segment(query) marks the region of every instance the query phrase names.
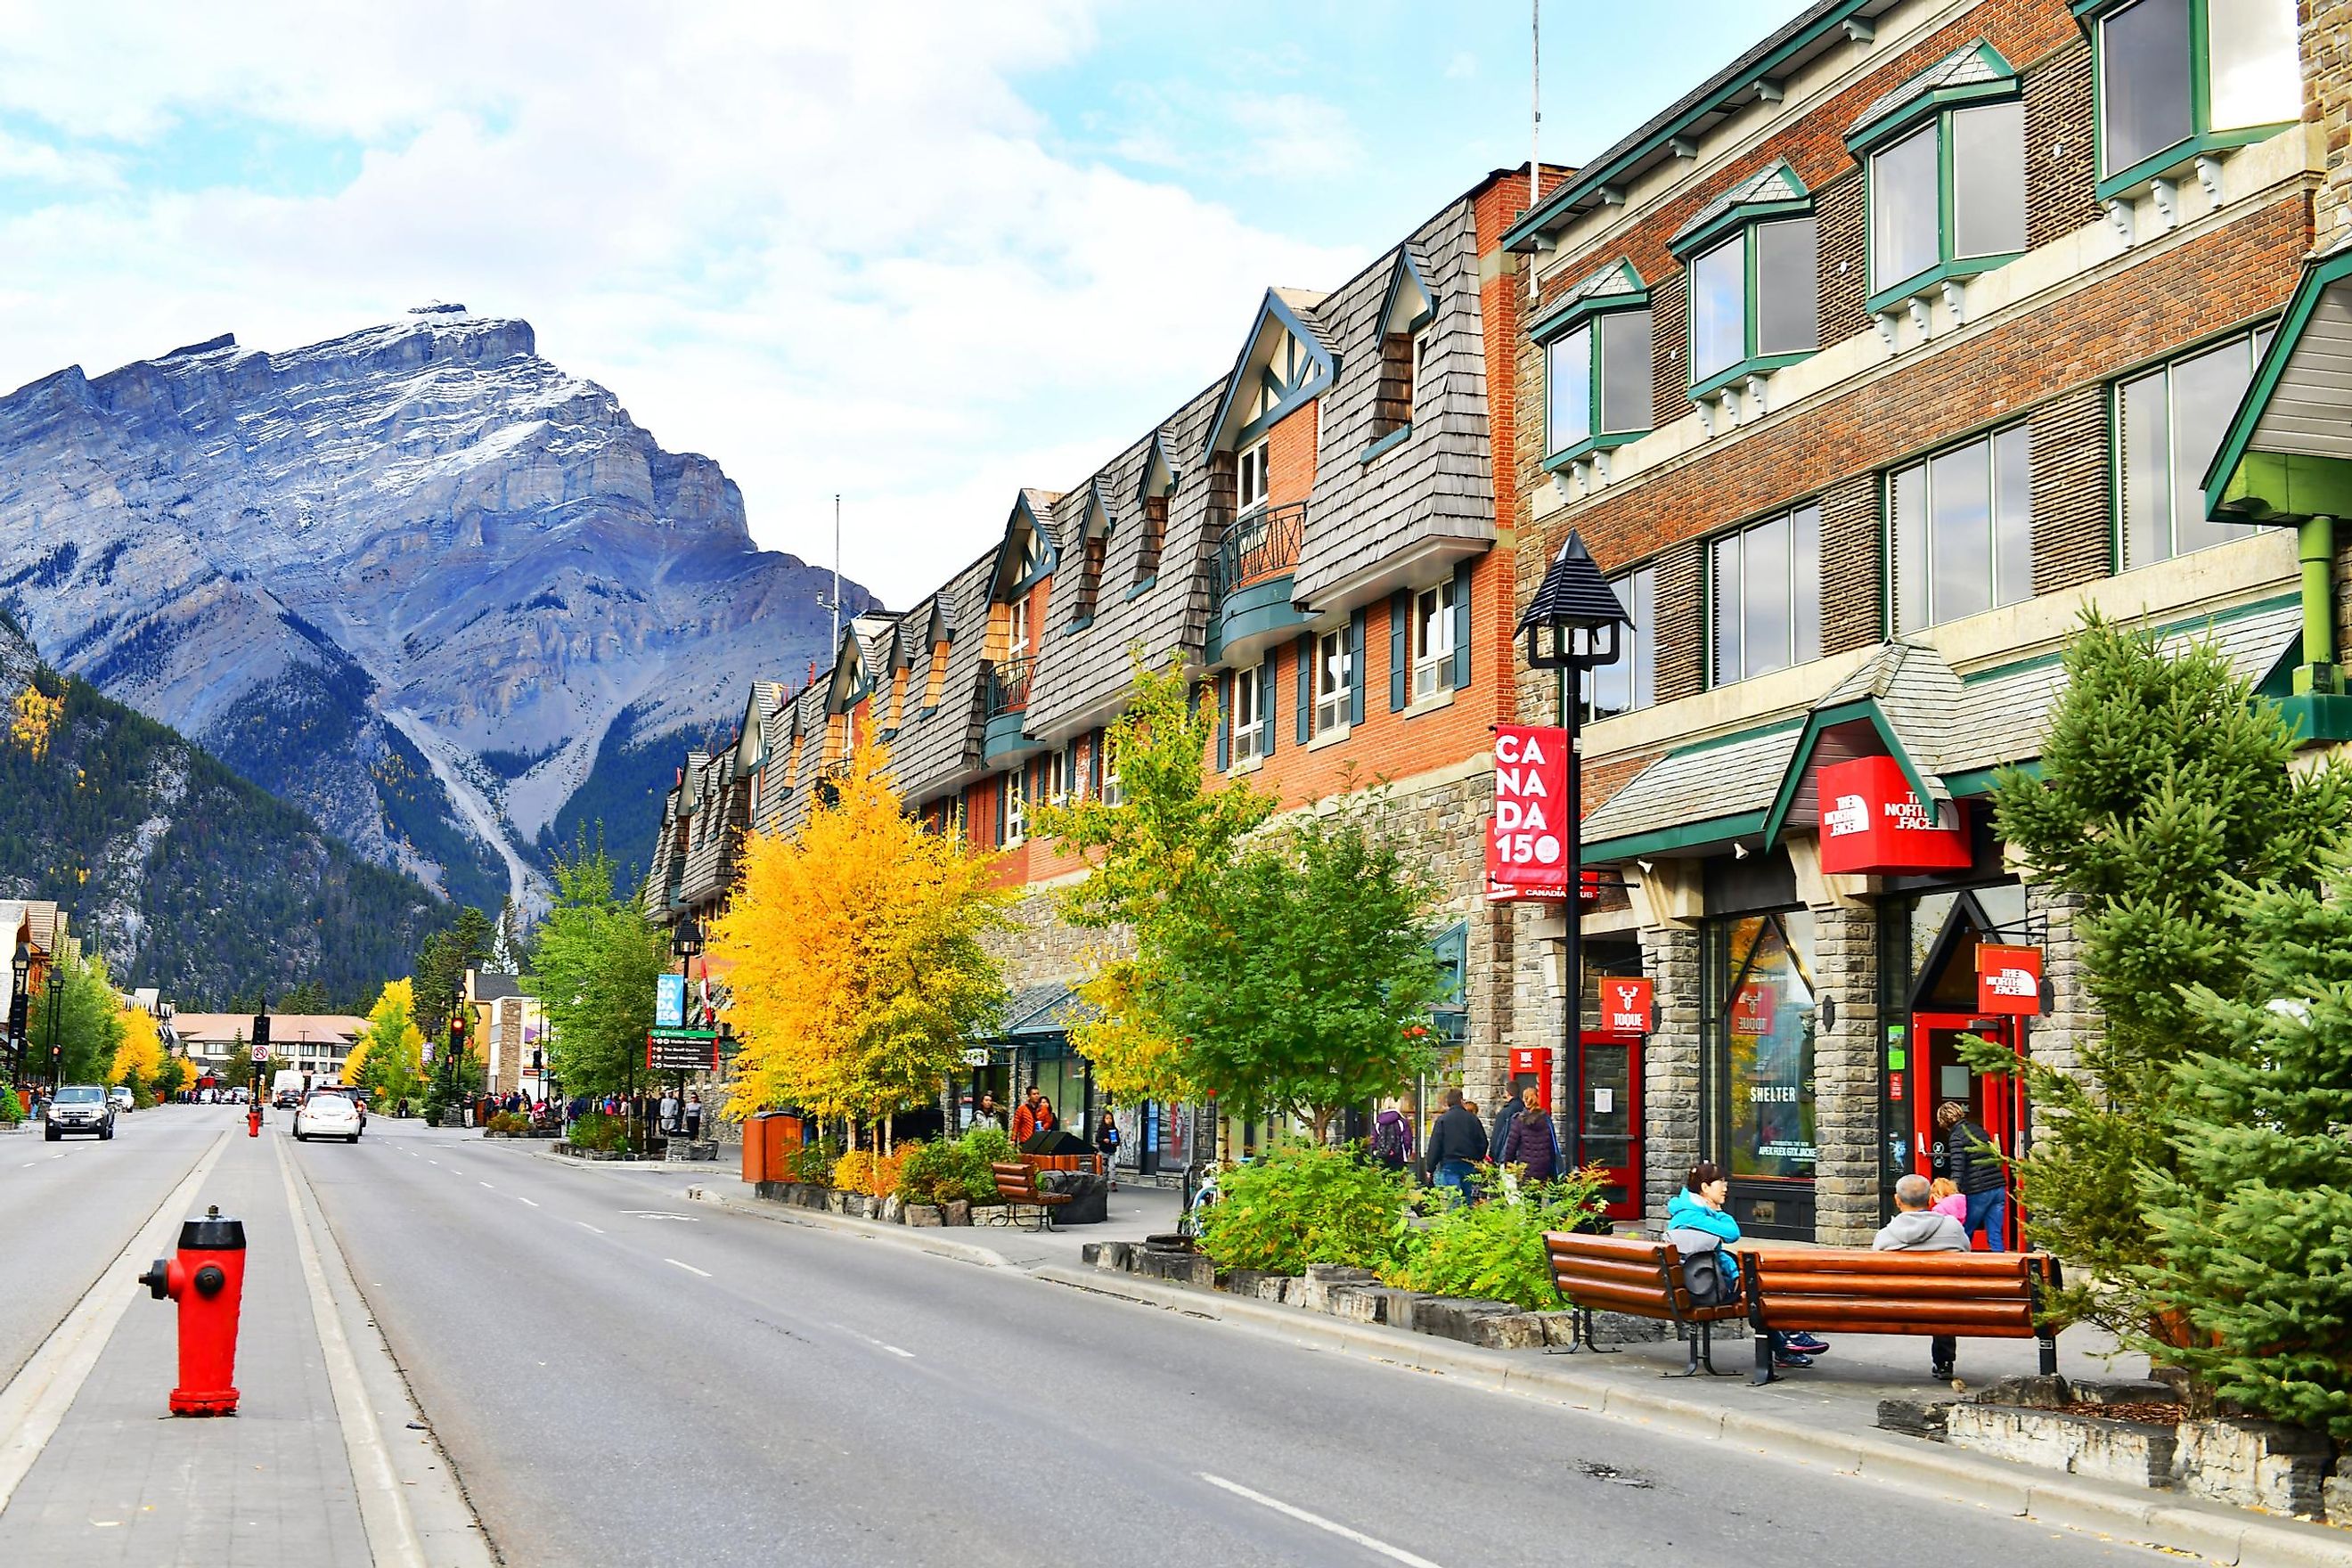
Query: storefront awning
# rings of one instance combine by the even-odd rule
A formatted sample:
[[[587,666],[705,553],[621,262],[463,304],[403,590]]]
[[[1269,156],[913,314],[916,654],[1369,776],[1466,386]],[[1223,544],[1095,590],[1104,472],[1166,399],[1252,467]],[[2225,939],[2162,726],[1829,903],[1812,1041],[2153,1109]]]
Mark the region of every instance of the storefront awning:
[[[2203,479],[2208,515],[2214,521],[2294,525],[2316,517],[2352,518],[2352,239],[2309,263]]]
[[[1017,1044],[1066,1037],[1071,1028],[1100,1018],[1100,1009],[1079,996],[1071,985],[1056,983],[1027,986],[1017,992],[1008,1003],[997,1040]]]

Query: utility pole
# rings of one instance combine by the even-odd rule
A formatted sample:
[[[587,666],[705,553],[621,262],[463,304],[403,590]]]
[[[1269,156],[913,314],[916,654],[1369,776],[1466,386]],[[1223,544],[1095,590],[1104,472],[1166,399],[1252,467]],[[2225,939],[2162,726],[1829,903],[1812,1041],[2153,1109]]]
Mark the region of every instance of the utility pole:
[[[834,576],[832,596],[833,623],[830,647],[837,652],[840,639],[841,605],[841,496],[837,491],[834,498]]]

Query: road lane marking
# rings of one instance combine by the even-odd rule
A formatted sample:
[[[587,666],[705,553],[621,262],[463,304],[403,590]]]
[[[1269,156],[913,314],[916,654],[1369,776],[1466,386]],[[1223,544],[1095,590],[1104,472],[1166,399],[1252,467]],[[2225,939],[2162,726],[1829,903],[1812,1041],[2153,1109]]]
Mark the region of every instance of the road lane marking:
[[[1292,1519],[1345,1539],[1373,1552],[1412,1568],[1439,1568],[1430,1560],[1221,1477],[1199,1471],[1200,1479],[1223,1490]]]
[[[490,1189],[495,1190],[489,1183],[484,1181],[478,1184],[487,1189]]]
[[[713,1277],[709,1272],[674,1258],[665,1258],[665,1261],[674,1266],[702,1278],[708,1279]]]
[[[517,1200],[535,1208],[541,1206],[538,1203],[526,1197],[520,1197],[519,1196]]]
[[[606,1233],[598,1227],[583,1221],[575,1221],[574,1223],[596,1234],[603,1235]]]
[[[830,1325],[867,1344],[905,1359],[916,1359],[914,1352],[888,1343],[863,1333],[834,1321]]]
[[[61,1422],[133,1297],[124,1276],[117,1273],[165,1252],[178,1226],[228,1145],[228,1134],[225,1130],[180,1182],[0,1394],[0,1476],[1,1511]]]

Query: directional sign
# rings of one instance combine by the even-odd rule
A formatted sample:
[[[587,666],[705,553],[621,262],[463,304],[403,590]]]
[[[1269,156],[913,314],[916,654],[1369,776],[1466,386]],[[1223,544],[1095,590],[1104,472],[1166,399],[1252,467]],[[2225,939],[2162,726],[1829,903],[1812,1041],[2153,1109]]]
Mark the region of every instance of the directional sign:
[[[716,1031],[667,1029],[652,1032],[647,1036],[646,1066],[652,1071],[717,1071],[719,1067],[719,1047]]]

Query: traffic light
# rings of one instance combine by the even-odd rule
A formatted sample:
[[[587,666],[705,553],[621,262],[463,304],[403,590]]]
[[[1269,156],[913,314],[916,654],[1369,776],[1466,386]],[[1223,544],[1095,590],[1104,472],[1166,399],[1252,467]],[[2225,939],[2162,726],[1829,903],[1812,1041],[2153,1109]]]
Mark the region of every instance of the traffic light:
[[[260,1013],[254,1016],[249,1039],[254,1047],[268,1048],[270,1045],[270,1017],[267,1013]]]

